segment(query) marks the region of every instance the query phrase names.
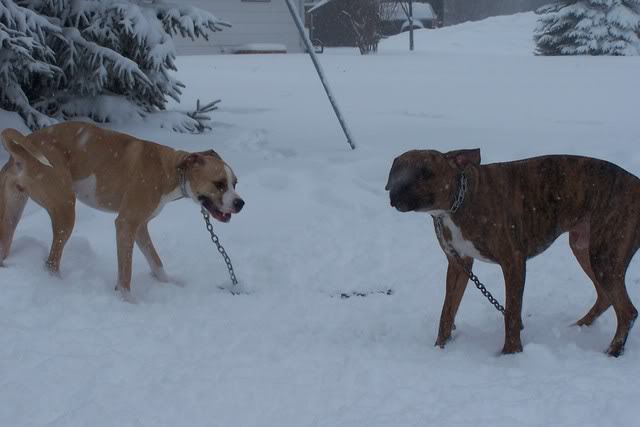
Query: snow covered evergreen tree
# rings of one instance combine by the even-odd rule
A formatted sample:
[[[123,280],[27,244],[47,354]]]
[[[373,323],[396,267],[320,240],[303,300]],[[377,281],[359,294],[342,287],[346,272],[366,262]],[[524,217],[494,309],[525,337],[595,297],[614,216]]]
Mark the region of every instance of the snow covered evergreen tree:
[[[193,7],[173,4],[160,0],[0,0],[0,39],[2,50],[0,57],[0,107],[18,111],[31,128],[43,127],[58,119],[77,117],[87,117],[103,122],[164,110],[169,98],[178,100],[184,85],[174,78],[176,52],[172,37],[177,34],[193,39],[201,37],[208,39],[210,35],[229,25],[207,12]],[[184,115],[191,125],[177,127],[183,130],[195,130],[198,122]]]
[[[43,17],[29,10],[20,7],[10,0],[0,0],[0,107],[19,112],[28,126],[33,128],[47,125],[53,123],[52,119],[39,111],[31,105],[39,102],[52,94],[62,75],[62,70],[55,65],[55,54],[47,44],[48,39],[61,35],[61,29]]]
[[[537,47],[536,53],[542,55],[640,55],[640,0],[565,0],[539,8],[537,12],[540,16],[534,37]]]

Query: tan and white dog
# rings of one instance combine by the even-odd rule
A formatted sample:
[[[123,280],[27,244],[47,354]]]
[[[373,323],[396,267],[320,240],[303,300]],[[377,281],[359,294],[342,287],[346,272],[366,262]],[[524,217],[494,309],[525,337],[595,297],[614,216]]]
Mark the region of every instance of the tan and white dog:
[[[0,266],[9,254],[14,233],[29,197],[48,211],[52,223],[53,239],[46,265],[51,273],[58,274],[63,249],[74,228],[76,199],[93,208],[118,214],[115,221],[118,263],[117,288],[126,300],[130,300],[130,287],[134,241],[145,256],[153,274],[159,281],[167,282],[168,278],[149,235],[147,224],[169,202],[183,198],[189,198],[203,207],[217,220],[226,222],[245,205],[235,190],[237,180],[232,170],[214,150],[202,152],[188,153],[81,122],[66,122],[37,131],[25,136],[13,129],[5,129],[1,134],[1,141],[11,156],[0,172]]]

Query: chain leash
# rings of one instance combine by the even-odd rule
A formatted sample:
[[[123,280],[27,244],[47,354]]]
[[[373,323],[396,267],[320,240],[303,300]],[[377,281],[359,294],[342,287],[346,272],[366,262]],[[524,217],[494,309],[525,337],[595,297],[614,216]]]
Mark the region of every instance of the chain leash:
[[[472,271],[471,269],[467,267],[459,253],[458,253],[450,242],[445,240],[443,230],[444,227],[443,220],[444,213],[435,217],[435,228],[438,239],[445,247],[447,252],[453,255],[459,265],[476,287],[482,294],[498,311],[504,315],[505,310],[498,300],[494,298],[490,291],[486,287]],[[460,208],[463,202],[467,187],[467,179],[465,174],[462,171],[460,175],[460,180],[458,193],[449,213],[456,213]]]
[[[206,224],[206,228],[210,234],[212,242],[216,245],[217,249],[222,256],[226,265],[233,285],[237,285],[238,283],[230,258],[226,252],[226,251],[220,242],[218,237],[213,230],[213,227],[210,221],[210,216],[204,207],[200,209]],[[182,167],[178,169],[180,190],[184,198],[190,198],[187,188],[187,181],[185,175],[185,171]]]
[[[218,250],[222,256],[225,262],[228,269],[229,275],[234,286],[238,284],[238,283],[230,258],[224,248],[220,242],[218,236],[214,233],[212,225],[210,221],[210,216],[208,212],[207,212],[203,207],[201,211],[206,224],[206,227],[210,234],[212,242],[216,245]]]

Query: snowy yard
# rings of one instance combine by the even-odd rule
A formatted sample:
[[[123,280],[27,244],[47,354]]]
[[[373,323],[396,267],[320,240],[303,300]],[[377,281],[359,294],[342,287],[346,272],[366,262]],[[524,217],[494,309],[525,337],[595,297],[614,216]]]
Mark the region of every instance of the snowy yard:
[[[640,57],[533,57],[531,35],[536,16],[525,13],[416,34],[417,53],[408,54],[405,35],[383,42],[379,54],[363,57],[354,50],[328,50],[320,58],[359,147],[349,150],[308,58],[304,55],[183,57],[179,59],[180,79],[187,84],[183,104],[222,98],[213,133],[193,136],[133,123],[116,128],[153,141],[192,151],[214,147],[235,170],[246,208],[228,224],[214,224],[248,294],[233,296],[217,288],[228,283],[226,268],[210,241],[197,206],[184,200],[168,206],[149,228],[168,273],[186,284],[184,288],[155,283],[140,252],[135,253],[132,289],[138,305],[122,303],[113,291],[116,278],[115,217],[79,205],[75,230],[62,260],[62,280],[50,278],[42,266],[50,243],[49,217],[31,202],[16,233],[13,253],[0,273],[0,426],[369,426],[634,425],[640,416],[640,328],[632,331],[623,357],[615,360],[602,354],[616,329],[611,309],[591,328],[570,327],[595,301],[595,290],[574,259],[563,235],[547,252],[529,262],[524,303],[523,354],[497,357],[504,338],[503,319],[470,284],[459,312],[454,339],[444,351],[434,346],[445,287],[446,260],[437,243],[429,216],[399,213],[390,207],[384,187],[393,157],[410,148],[456,149],[480,147],[485,164],[550,153],[583,154],[612,161],[640,176],[640,132],[638,84]],[[501,271],[495,266],[476,262],[476,272],[501,302],[505,298]],[[636,306],[640,306],[640,262],[636,259],[627,273],[628,290]],[[339,299],[341,292],[393,290],[395,294]],[[14,114],[2,113],[0,127],[21,126]]]

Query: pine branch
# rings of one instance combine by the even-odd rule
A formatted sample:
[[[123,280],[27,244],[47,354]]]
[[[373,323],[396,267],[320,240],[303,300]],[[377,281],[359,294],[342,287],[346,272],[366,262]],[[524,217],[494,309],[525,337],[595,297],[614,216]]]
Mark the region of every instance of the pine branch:
[[[216,100],[204,105],[200,105],[200,99],[197,100],[196,109],[193,111],[186,114],[198,123],[195,126],[195,130],[190,133],[202,133],[212,129],[208,122],[211,120],[211,117],[206,114],[210,113],[218,109],[217,104],[221,102],[221,100]]]
[[[88,61],[91,66],[100,68],[105,67],[109,68],[117,77],[122,84],[129,88],[137,87],[144,94],[148,95],[151,99],[162,98],[164,97],[160,91],[139,68],[136,63],[113,50],[100,46],[93,42],[84,39],[78,30],[74,28],[64,28],[63,32],[66,38],[72,42],[84,48],[89,57]],[[100,75],[103,75],[101,71]]]
[[[224,27],[231,27],[231,24],[219,19],[212,14],[190,6],[186,6],[156,1],[149,4],[138,2],[141,7],[151,7],[157,14],[158,18],[163,24],[166,32],[171,35],[180,33],[181,37],[188,37],[192,40],[199,37],[209,40],[209,35],[218,31],[222,31]]]
[[[44,114],[32,107],[26,95],[20,86],[14,82],[10,82],[5,88],[4,97],[10,101],[8,103],[12,105],[12,109],[18,112],[30,129],[39,129],[56,123],[58,121]]]
[[[207,12],[191,7],[154,0],[0,0],[0,107],[18,110],[30,127],[38,127],[45,123],[44,117],[72,117],[76,114],[104,121],[117,120],[123,110],[134,116],[164,110],[169,98],[179,102],[184,86],[171,72],[176,70],[176,50],[171,36],[178,34],[194,39],[199,37],[206,38],[230,25]],[[165,115],[179,127],[196,133],[208,129],[206,113],[215,110],[215,103],[203,107],[198,103],[194,112]],[[136,113],[131,112],[134,104]]]
[[[537,12],[540,16],[534,35],[534,40],[536,44],[536,54],[549,55],[575,55],[579,54],[600,55],[640,55],[640,0],[566,0],[561,2],[541,7]]]

